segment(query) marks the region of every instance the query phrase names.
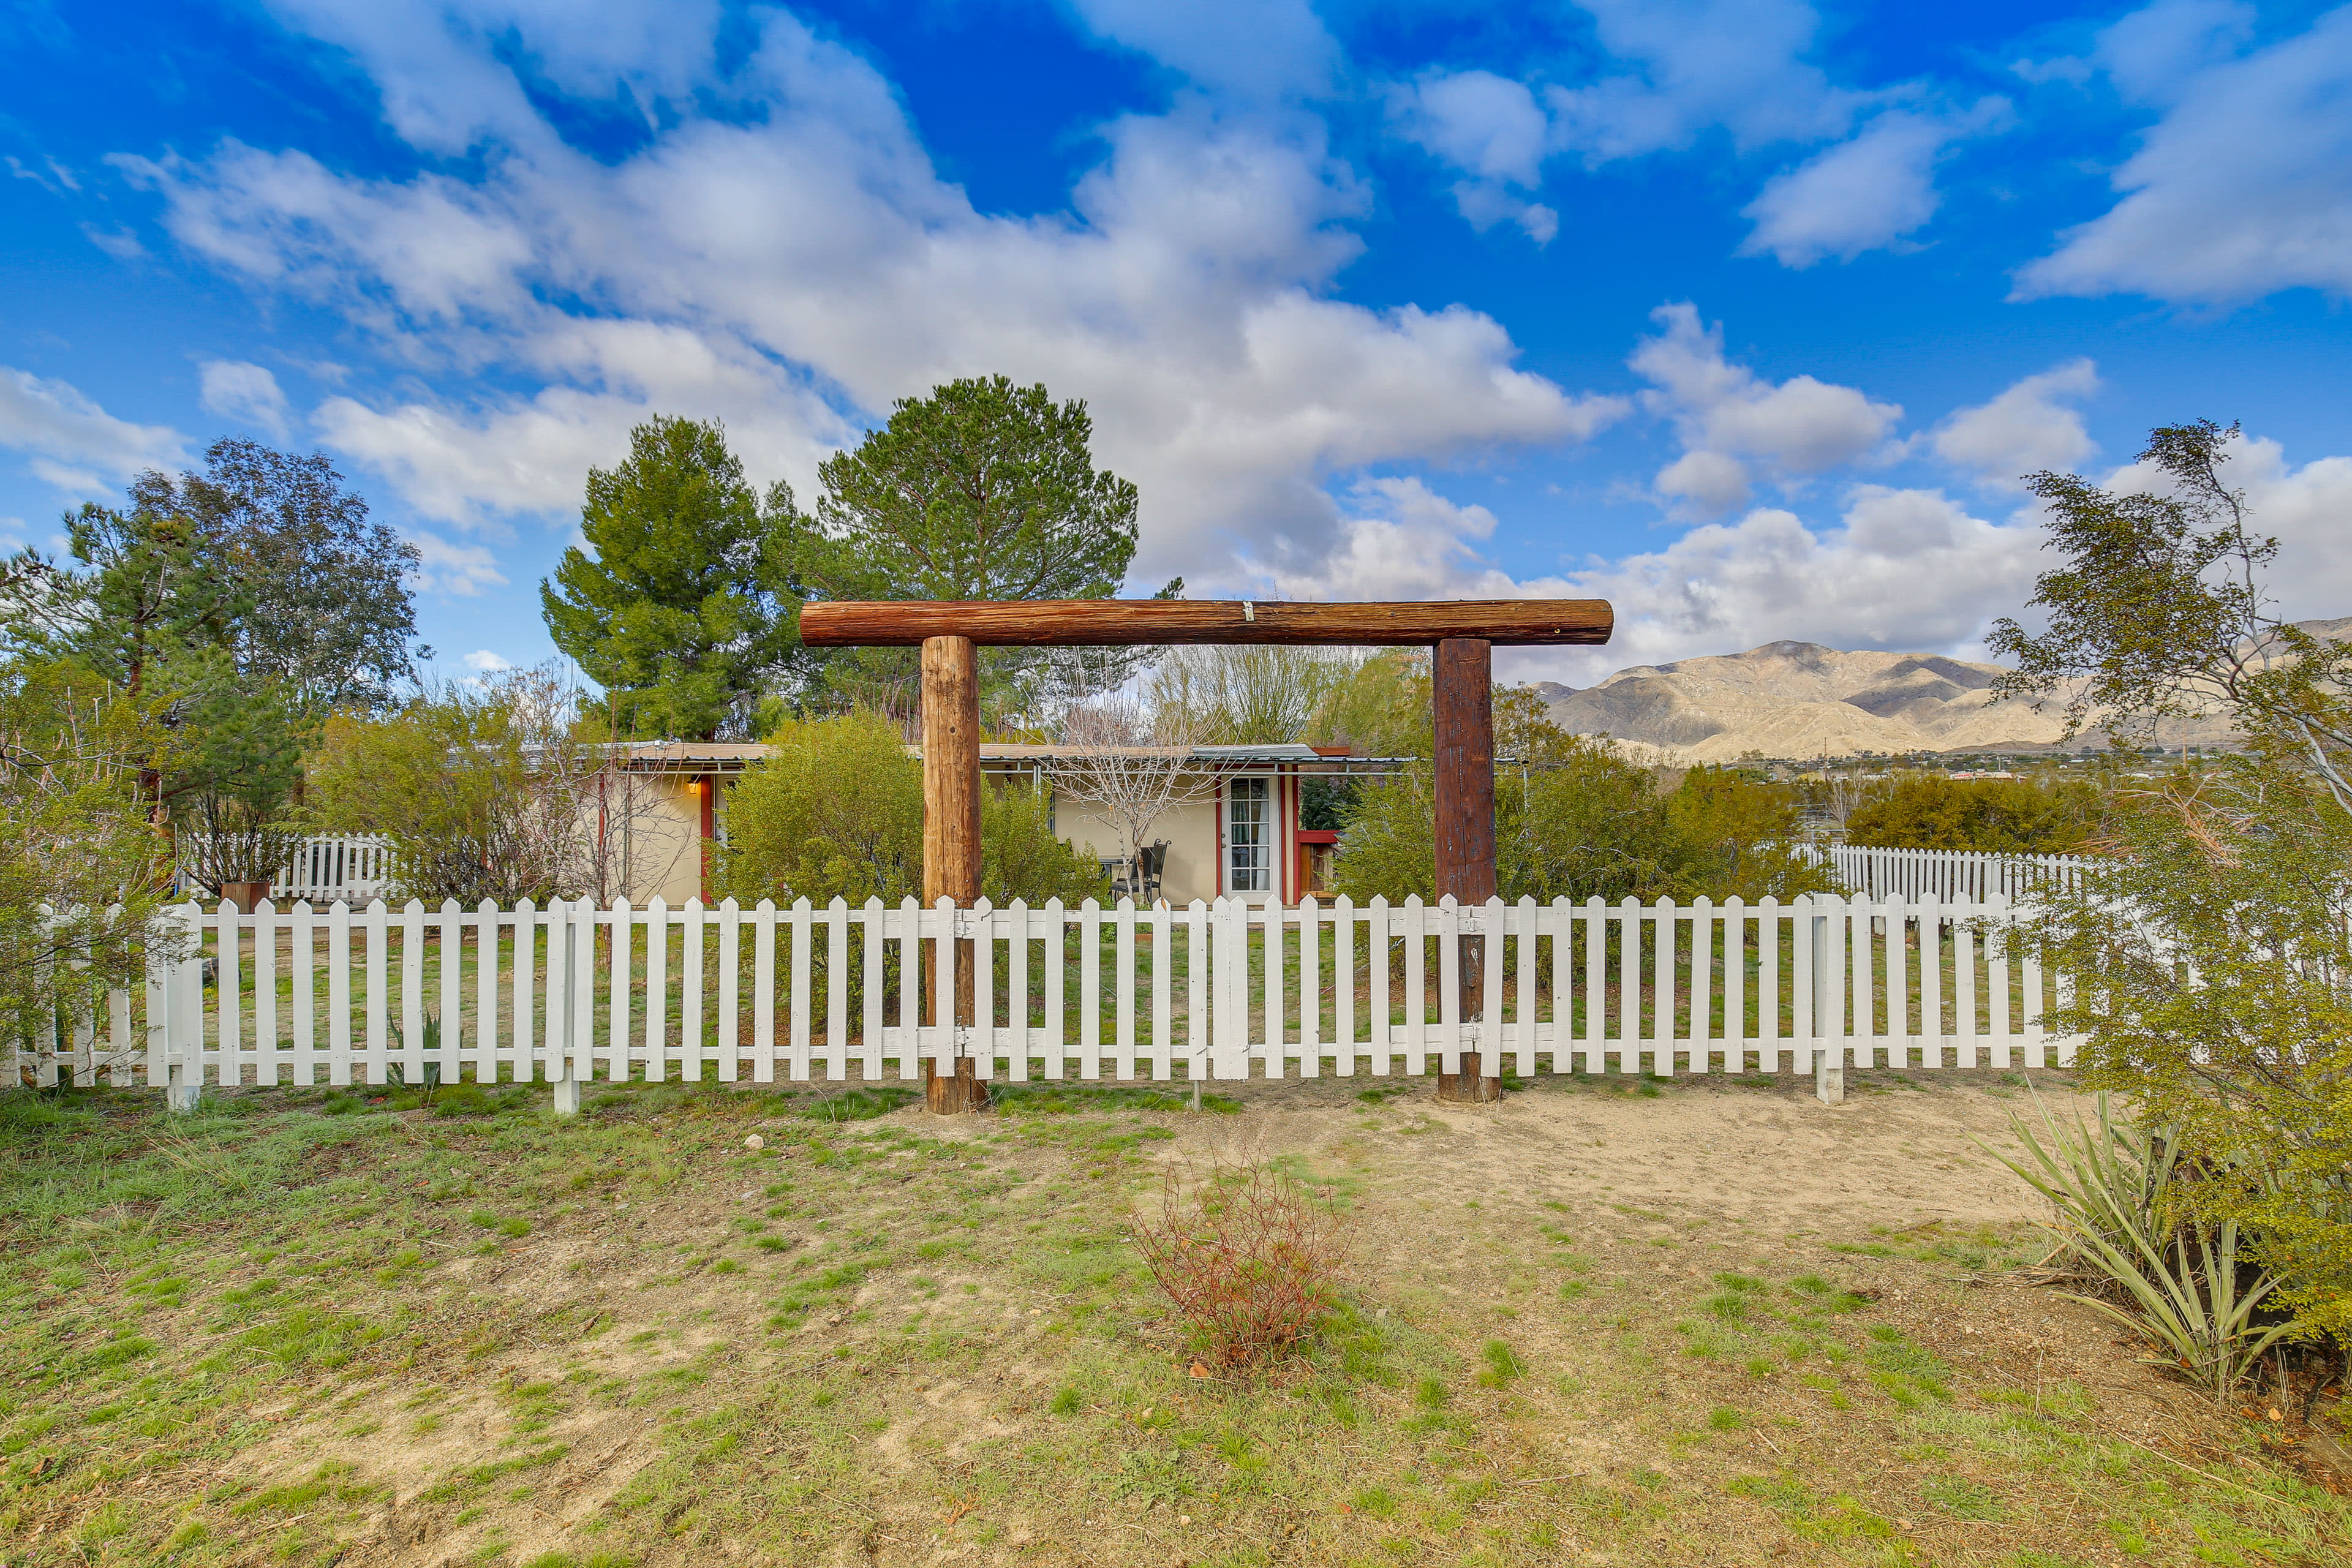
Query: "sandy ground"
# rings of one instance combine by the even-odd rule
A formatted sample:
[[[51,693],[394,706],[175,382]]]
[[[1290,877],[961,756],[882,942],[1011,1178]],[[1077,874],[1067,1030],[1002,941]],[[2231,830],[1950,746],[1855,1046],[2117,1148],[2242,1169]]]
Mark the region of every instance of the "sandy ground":
[[[1657,1097],[1543,1079],[1492,1107],[1438,1104],[1426,1079],[1257,1081],[1215,1087],[1245,1106],[1239,1117],[1181,1119],[1167,1157],[1184,1158],[1215,1151],[1328,1153],[1341,1144],[1412,1138],[1407,1168],[1383,1172],[1388,1184],[1469,1198],[1486,1194],[1503,1204],[1551,1200],[1587,1209],[1597,1202],[1660,1205],[1762,1226],[1841,1237],[1877,1226],[2013,1225],[2039,1218],[2042,1207],[2030,1190],[1970,1140],[2012,1148],[2011,1113],[2037,1121],[2032,1095],[1997,1072],[1852,1076],[1845,1103],[1825,1106],[1795,1079],[1768,1089],[1691,1079]],[[2094,1104],[2052,1073],[2033,1083],[2052,1114],[2066,1119]],[[1377,1110],[1357,1101],[1359,1092],[1403,1085],[1401,1094]]]

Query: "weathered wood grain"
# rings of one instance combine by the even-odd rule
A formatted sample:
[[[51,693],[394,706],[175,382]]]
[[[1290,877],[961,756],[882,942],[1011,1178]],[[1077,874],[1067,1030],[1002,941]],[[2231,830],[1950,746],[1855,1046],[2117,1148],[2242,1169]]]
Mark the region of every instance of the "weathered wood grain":
[[[1475,637],[1450,637],[1435,644],[1433,660],[1434,740],[1433,815],[1435,892],[1465,906],[1483,905],[1496,893],[1490,642]],[[1500,1052],[1485,1049],[1483,1038],[1480,1050],[1462,1052],[1460,1074],[1440,1073],[1439,1099],[1475,1101],[1499,1099],[1499,1079],[1486,1069],[1486,1063],[1500,1064]],[[1492,938],[1460,937],[1459,974],[1460,1016],[1466,1020],[1481,1016],[1485,1001],[1485,963]]]
[[[1607,642],[1614,625],[1612,605],[1602,600],[1516,600],[1325,604],[1162,600],[1043,600],[1039,601],[898,601],[814,603],[803,606],[800,618],[801,638],[811,647],[917,646],[934,637],[955,636],[982,646],[1114,646],[1163,644],[1305,644],[1399,646],[1433,645],[1450,637],[1473,637],[1503,646],[1597,645]]]

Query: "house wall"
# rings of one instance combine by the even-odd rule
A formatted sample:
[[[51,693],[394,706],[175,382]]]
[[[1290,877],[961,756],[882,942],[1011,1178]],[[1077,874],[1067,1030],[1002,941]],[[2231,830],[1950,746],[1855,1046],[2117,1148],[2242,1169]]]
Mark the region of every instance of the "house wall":
[[[1217,896],[1216,879],[1219,841],[1219,804],[1213,800],[1200,800],[1172,807],[1153,822],[1146,843],[1165,839],[1170,847],[1161,885],[1162,896],[1180,905],[1197,898],[1208,902]],[[1055,835],[1083,853],[1101,858],[1124,857],[1129,847],[1121,830],[1103,818],[1096,809],[1057,794],[1054,805]]]
[[[616,805],[606,816],[607,847],[616,868],[625,863],[625,891],[633,903],[642,907],[658,895],[673,909],[703,895],[703,801],[696,787],[703,781],[676,774],[651,774],[633,779],[635,805],[625,809]]]

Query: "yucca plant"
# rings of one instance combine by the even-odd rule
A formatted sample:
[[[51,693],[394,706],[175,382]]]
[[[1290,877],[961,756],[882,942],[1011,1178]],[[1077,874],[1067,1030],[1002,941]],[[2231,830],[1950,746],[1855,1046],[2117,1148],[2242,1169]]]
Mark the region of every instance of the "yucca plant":
[[[2116,1123],[2105,1093],[2097,1095],[2095,1128],[2077,1112],[2071,1128],[2059,1122],[2037,1093],[2033,1100],[2045,1139],[2012,1111],[2011,1126],[2029,1158],[2023,1163],[1979,1139],[1975,1141],[2051,1202],[2058,1218],[2048,1226],[2093,1279],[2105,1279],[2121,1290],[2126,1306],[2088,1293],[2070,1296],[2165,1345],[2176,1363],[2218,1398],[2226,1396],[2291,1324],[2258,1327],[2252,1315],[2278,1282],[2265,1275],[2249,1289],[2239,1289],[2239,1232],[2234,1219],[2210,1225],[2180,1212],[2173,1192],[2178,1152],[2169,1139]]]

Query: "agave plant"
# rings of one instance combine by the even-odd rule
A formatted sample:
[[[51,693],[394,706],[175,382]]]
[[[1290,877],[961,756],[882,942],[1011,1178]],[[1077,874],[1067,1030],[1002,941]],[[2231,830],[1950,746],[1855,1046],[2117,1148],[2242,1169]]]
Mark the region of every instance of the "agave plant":
[[[434,1105],[442,1081],[442,1064],[439,1057],[441,1043],[441,1023],[437,1016],[427,1014],[421,1026],[421,1050],[428,1058],[422,1068],[422,1082],[415,1087],[406,1085],[403,1065],[396,1061],[390,1064],[389,1074],[393,1081],[419,1089],[419,1105],[428,1109]],[[391,1026],[394,1035],[404,1043],[404,1036],[396,1021]]]
[[[2070,1296],[2137,1331],[2154,1336],[2200,1384],[2223,1398],[2291,1325],[2256,1326],[2252,1315],[2278,1282],[2265,1274],[2250,1289],[2240,1289],[2239,1231],[2234,1220],[2210,1226],[2179,1212],[2172,1194],[2177,1152],[2170,1140],[2116,1123],[2104,1092],[2097,1097],[2095,1128],[2076,1112],[2072,1128],[2060,1123],[2037,1093],[2033,1098],[2043,1137],[2012,1111],[2011,1125],[2029,1157],[2023,1163],[1979,1139],[1975,1142],[2052,1202],[2058,1219],[2049,1227],[2090,1274],[2120,1289],[2126,1306],[2086,1293]]]

